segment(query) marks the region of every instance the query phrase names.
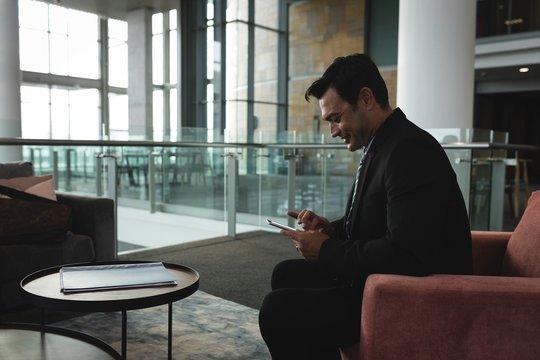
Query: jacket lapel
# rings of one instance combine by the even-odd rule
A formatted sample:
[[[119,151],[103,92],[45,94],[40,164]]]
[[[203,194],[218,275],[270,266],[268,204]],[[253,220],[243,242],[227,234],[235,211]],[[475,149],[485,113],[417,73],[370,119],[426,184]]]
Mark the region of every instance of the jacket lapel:
[[[363,200],[365,189],[365,180],[366,180],[370,165],[376,155],[378,147],[388,139],[396,129],[400,120],[407,119],[401,110],[402,109],[396,108],[392,114],[385,120],[378,130],[373,141],[373,143],[365,158],[359,180],[356,200],[352,207],[352,215],[351,229],[354,229],[355,221],[358,216],[360,205]],[[350,201],[355,201],[352,198],[352,193],[351,191]],[[351,209],[349,205],[346,209]]]

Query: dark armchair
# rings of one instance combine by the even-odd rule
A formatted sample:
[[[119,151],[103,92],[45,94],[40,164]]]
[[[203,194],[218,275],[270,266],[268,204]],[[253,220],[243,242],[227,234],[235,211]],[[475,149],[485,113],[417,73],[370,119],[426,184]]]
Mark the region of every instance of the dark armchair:
[[[58,193],[57,198],[59,202],[70,205],[72,210],[72,224],[67,234],[51,241],[35,243],[27,242],[15,244],[0,245],[0,312],[16,308],[24,304],[19,284],[21,279],[25,276],[39,269],[71,263],[115,260],[116,256],[114,213],[114,203],[111,199]],[[25,162],[0,164],[0,178],[6,179],[33,175],[32,164]]]
[[[474,275],[467,276],[449,275],[433,275],[425,277],[416,277],[392,275],[373,275],[368,278],[364,293],[359,359],[366,360],[412,359],[416,360],[451,359],[459,360],[538,359],[540,349],[540,192],[534,192],[531,197],[524,214],[514,232],[473,232],[473,259]]]

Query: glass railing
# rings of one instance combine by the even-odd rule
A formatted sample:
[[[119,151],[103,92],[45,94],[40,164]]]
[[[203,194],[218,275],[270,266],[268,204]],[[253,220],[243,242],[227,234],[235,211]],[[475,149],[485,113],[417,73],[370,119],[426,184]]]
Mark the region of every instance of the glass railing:
[[[178,226],[199,224],[203,235],[206,226],[212,226],[212,237],[218,235],[234,235],[239,232],[262,228],[271,230],[264,220],[269,217],[282,222],[291,222],[285,215],[288,208],[310,208],[325,216],[332,218],[338,217],[345,206],[360,154],[347,152],[343,144],[262,145],[258,144],[245,145],[218,143],[180,143],[133,141],[122,142],[110,141],[81,141],[0,139],[0,144],[22,145],[22,160],[33,162],[35,174],[53,174],[57,191],[115,198],[118,207],[142,210],[151,214],[163,213],[181,215]],[[131,231],[118,228],[118,240],[123,243],[139,243],[143,240],[135,240]],[[153,247],[153,239],[147,238],[147,246]]]
[[[321,138],[318,142],[282,144],[246,144],[132,141],[101,141],[0,139],[0,145],[21,146],[23,159],[34,163],[35,174],[53,174],[57,190],[97,196],[106,196],[115,199],[118,207],[142,210],[150,218],[155,214],[179,214],[176,226],[199,227],[202,235],[212,225],[212,235],[200,239],[222,235],[234,236],[240,232],[263,228],[270,230],[265,223],[266,217],[293,224],[286,216],[286,210],[308,208],[331,219],[342,216],[351,188],[361,152],[350,153],[342,143],[327,143]],[[504,160],[509,151],[536,150],[529,146],[507,144],[505,134],[458,129],[430,130],[443,146],[457,175],[469,212],[472,228],[478,230],[500,230],[502,226],[502,206],[504,199]],[[123,223],[119,220],[118,241],[128,243],[133,242],[134,233],[121,228]],[[151,238],[147,238],[146,247],[161,246]],[[154,230],[155,237],[159,237],[159,229]]]

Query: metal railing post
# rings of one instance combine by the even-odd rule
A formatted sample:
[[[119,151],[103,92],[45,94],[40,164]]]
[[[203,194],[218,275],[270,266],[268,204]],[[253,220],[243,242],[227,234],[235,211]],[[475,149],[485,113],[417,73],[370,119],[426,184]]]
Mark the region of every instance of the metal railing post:
[[[162,194],[161,198],[163,203],[167,203],[168,199],[169,200],[168,196],[170,192],[169,176],[170,164],[170,158],[174,153],[169,152],[165,150],[162,154]]]
[[[288,210],[299,210],[296,207],[296,176],[297,162],[298,156],[296,153],[296,148],[291,153],[287,153],[284,158],[288,161],[289,166],[288,167],[287,181],[288,199]],[[290,227],[295,227],[295,222],[293,218],[289,217],[288,218],[287,222]]]
[[[117,198],[117,169],[116,156],[112,155],[106,155],[107,175],[107,197],[113,199],[116,204]]]
[[[102,184],[103,176],[103,164],[102,155],[100,154],[96,154],[95,160],[96,164],[96,195],[98,196],[102,196],[103,194],[103,182]]]
[[[73,151],[73,149],[66,149],[65,152],[65,167],[66,165],[65,174],[65,187],[68,192],[72,190],[71,181],[72,176],[71,161],[71,154]]]
[[[118,214],[117,216],[118,209],[117,182],[117,159],[115,155],[110,155],[106,157],[107,169],[107,193],[109,198],[113,199],[115,205],[114,208],[114,243],[115,245],[114,254],[118,254]]]
[[[235,153],[229,152],[222,155],[222,156],[227,158],[226,179],[226,210],[227,216],[228,236],[232,237],[236,237],[236,202],[237,198],[238,168],[238,157],[241,153]]]
[[[321,189],[320,193],[322,204],[321,214],[326,214],[327,208],[327,203],[326,199],[328,183],[328,159],[333,159],[334,155],[331,153],[327,153],[326,149],[322,149],[320,153],[317,153],[317,157],[321,160]]]
[[[155,169],[155,161],[156,157],[162,154],[159,152],[150,152],[148,156],[148,193],[150,209],[150,213],[156,213],[156,192]]]
[[[102,176],[103,172],[103,159],[105,158],[107,173],[107,198],[114,200],[114,253],[118,254],[118,207],[117,182],[117,155],[113,154],[96,154],[96,177],[98,185],[97,185],[98,197],[103,194]]]
[[[52,169],[54,181],[54,185],[56,191],[57,190],[59,189],[59,178],[58,159],[58,153],[57,151],[53,151],[52,154]]]

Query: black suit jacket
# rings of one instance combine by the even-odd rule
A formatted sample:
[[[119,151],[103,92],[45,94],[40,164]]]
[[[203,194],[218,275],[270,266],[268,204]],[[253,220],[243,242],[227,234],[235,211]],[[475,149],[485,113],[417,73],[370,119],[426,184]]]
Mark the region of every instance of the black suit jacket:
[[[343,218],[332,223],[338,235],[323,242],[319,257],[319,263],[325,272],[335,278],[354,283],[361,288],[367,276],[373,273],[386,273],[410,275],[424,275],[438,273],[468,274],[472,271],[471,238],[469,222],[464,201],[453,170],[446,154],[438,142],[431,135],[408,120],[400,109],[396,109],[378,129],[364,162],[359,184],[360,198],[353,211],[352,236],[348,240],[345,231],[346,212]]]

